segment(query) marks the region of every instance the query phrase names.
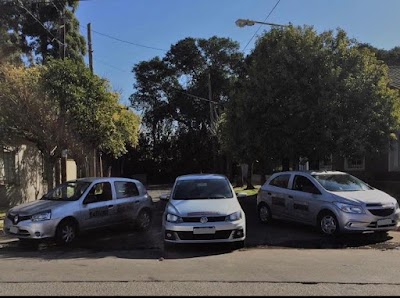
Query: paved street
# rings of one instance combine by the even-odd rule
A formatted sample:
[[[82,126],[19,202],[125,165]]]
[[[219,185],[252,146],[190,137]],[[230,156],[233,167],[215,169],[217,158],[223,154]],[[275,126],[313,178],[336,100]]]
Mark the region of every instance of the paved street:
[[[229,245],[186,245],[164,250],[161,232],[161,216],[165,203],[158,201],[158,195],[169,190],[150,190],[156,205],[152,229],[147,232],[138,232],[126,227],[118,227],[84,235],[71,248],[56,247],[51,241],[30,246],[22,245],[17,239],[0,237],[0,263],[2,267],[0,275],[0,295],[187,295],[372,295],[400,295],[400,278],[398,272],[400,265],[400,232],[390,232],[384,238],[373,235],[347,235],[334,238],[322,237],[311,227],[276,221],[270,227],[259,224],[255,215],[255,197],[250,197],[240,200],[246,214],[248,230],[246,248],[234,251]]]

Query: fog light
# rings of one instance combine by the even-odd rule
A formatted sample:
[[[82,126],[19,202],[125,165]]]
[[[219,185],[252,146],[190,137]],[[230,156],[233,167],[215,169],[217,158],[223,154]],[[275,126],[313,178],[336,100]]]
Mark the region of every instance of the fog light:
[[[41,235],[40,232],[35,232],[35,236],[38,237]]]
[[[243,234],[244,236],[243,230],[236,230],[234,234],[234,238],[239,238],[243,237]]]
[[[167,235],[167,238],[171,238],[172,236],[172,234],[170,233],[165,234]]]
[[[175,235],[173,231],[165,231],[165,239],[171,240],[175,240]]]

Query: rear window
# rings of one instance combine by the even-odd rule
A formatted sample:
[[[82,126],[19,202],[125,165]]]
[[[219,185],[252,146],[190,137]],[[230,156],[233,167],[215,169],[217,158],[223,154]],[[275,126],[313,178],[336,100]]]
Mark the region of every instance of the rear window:
[[[176,183],[172,199],[177,200],[203,199],[216,199],[233,198],[233,194],[230,187],[230,183],[224,179],[196,179],[192,180],[181,180]]]

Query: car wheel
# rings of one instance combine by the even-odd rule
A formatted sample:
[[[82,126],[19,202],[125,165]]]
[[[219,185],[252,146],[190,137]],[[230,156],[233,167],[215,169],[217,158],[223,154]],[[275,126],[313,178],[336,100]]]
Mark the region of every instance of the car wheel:
[[[77,227],[76,223],[71,220],[63,220],[58,226],[56,232],[56,242],[61,245],[68,245],[72,243],[75,239],[77,235]]]
[[[318,223],[320,231],[325,235],[331,236],[337,234],[339,231],[339,225],[335,215],[331,212],[327,212],[322,214],[319,217]]]
[[[150,211],[145,209],[140,212],[137,219],[137,226],[139,230],[144,231],[148,230],[151,226],[152,220],[152,215]]]
[[[260,204],[258,208],[258,217],[260,222],[264,224],[266,224],[270,223],[272,218],[270,208],[265,204]]]

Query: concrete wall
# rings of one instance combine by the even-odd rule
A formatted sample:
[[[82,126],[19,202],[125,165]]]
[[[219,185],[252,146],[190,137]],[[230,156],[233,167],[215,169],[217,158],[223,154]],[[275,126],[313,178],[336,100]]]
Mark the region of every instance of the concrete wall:
[[[43,167],[41,155],[34,145],[30,144],[24,144],[16,147],[15,162],[15,172],[16,178],[14,183],[7,183],[0,185],[0,207],[11,207],[22,203],[39,199],[47,190],[46,184],[43,178]]]
[[[67,160],[66,169],[66,179],[67,181],[77,179],[77,166],[75,161],[71,159],[69,159]]]

